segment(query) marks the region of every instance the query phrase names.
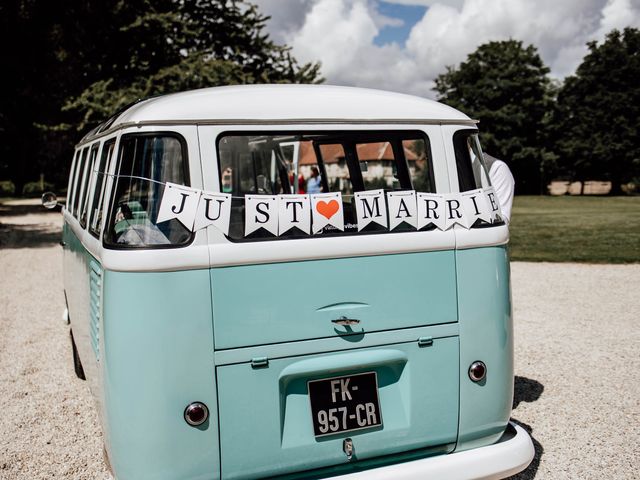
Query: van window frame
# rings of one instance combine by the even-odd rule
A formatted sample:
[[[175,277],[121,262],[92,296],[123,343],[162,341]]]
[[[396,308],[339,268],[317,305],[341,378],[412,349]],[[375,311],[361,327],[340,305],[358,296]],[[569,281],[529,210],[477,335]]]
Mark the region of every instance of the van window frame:
[[[189,165],[189,154],[187,142],[183,135],[175,131],[163,131],[135,132],[125,133],[121,135],[117,144],[118,148],[115,152],[116,156],[112,158],[112,162],[116,162],[115,164],[113,180],[109,194],[108,213],[105,219],[105,227],[111,224],[113,220],[114,209],[113,205],[116,200],[116,195],[120,171],[122,163],[122,152],[123,146],[128,138],[135,137],[172,137],[179,141],[181,151],[183,172],[185,181],[185,186],[191,187],[191,175]],[[189,246],[195,241],[196,232],[190,232],[189,238],[186,242],[178,244],[161,244],[140,246],[112,243],[106,241],[105,229],[104,227],[101,233],[102,239],[101,243],[103,248],[111,250],[119,250],[140,251],[147,250],[184,248]]]
[[[92,186],[93,194],[91,200],[91,207],[88,211],[87,225],[89,233],[95,238],[99,239],[102,232],[102,218],[97,225],[95,230],[92,226],[96,212],[100,213],[104,207],[104,203],[107,184],[107,173],[113,159],[116,145],[117,137],[112,137],[104,141],[95,165],[93,187]],[[100,176],[102,177],[100,181],[100,190],[97,189]],[[104,157],[106,151],[108,157]],[[100,163],[104,160],[104,164]],[[107,150],[111,148],[110,152]]]
[[[219,192],[223,192],[220,149],[219,144],[224,137],[235,136],[250,136],[309,135],[317,134],[329,137],[318,142],[314,142],[314,151],[317,159],[322,157],[319,147],[323,144],[336,144],[340,138],[349,140],[341,142],[354,193],[364,191],[364,182],[356,149],[357,143],[372,143],[386,141],[390,141],[396,164],[401,160],[406,164],[410,189],[413,189],[414,182],[410,175],[409,166],[402,145],[403,140],[421,139],[425,144],[425,153],[427,157],[429,181],[432,192],[425,193],[437,193],[433,163],[433,152],[431,139],[428,133],[419,129],[382,129],[306,130],[302,129],[290,130],[226,130],[219,133],[215,139],[215,153],[218,173],[217,178]],[[225,235],[226,239],[233,243],[238,243],[310,238],[346,237],[362,235],[407,233],[405,230],[391,230],[324,233],[320,235],[309,235],[254,237],[250,238],[246,237],[234,238],[229,235]],[[322,178],[322,186],[328,190],[328,185],[325,162],[318,165]],[[423,230],[411,230],[417,232],[433,229],[428,227]],[[398,155],[395,144],[399,147],[400,155]]]
[[[70,167],[68,183],[66,197],[65,207],[67,211],[70,211],[70,207],[72,199],[72,191],[74,184],[75,177],[78,161],[80,154],[80,149],[76,149],[72,158],[72,162]]]
[[[83,188],[80,200],[79,209],[78,208],[80,226],[84,229],[87,227],[88,223],[88,205],[93,187],[93,175],[101,144],[99,141],[91,145],[87,163],[87,173],[83,181]]]
[[[80,199],[82,194],[82,180],[86,171],[86,165],[88,162],[88,154],[91,147],[87,146],[82,149],[82,150],[78,167],[76,174],[76,179],[74,183],[74,189],[72,210],[72,214],[75,219],[79,218],[78,208]]]

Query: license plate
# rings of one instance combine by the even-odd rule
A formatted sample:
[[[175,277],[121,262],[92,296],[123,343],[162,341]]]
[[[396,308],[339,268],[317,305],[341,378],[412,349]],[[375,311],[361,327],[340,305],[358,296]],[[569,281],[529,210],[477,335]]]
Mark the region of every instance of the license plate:
[[[316,437],[357,430],[365,429],[382,425],[382,420],[378,397],[378,388],[376,371],[365,373],[312,381],[308,381],[308,387],[314,431]]]

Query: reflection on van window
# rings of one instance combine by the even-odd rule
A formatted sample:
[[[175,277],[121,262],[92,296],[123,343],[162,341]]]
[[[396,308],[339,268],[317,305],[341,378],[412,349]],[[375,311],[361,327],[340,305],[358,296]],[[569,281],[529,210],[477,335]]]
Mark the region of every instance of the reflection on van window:
[[[123,136],[119,147],[119,164],[107,227],[105,230],[104,245],[130,247],[174,246],[187,244],[191,238],[191,232],[176,219],[156,224],[157,215],[164,190],[164,182],[188,185],[186,170],[186,150],[177,136],[140,134]]]
[[[341,191],[344,207],[345,232],[334,231],[330,235],[340,235],[357,233],[355,210],[352,200],[354,192],[377,189],[394,190],[415,190],[423,192],[434,192],[433,172],[428,139],[423,132],[407,131],[396,131],[326,132],[224,135],[218,139],[218,148],[221,191],[233,195],[229,237],[233,239],[244,239],[244,194],[268,194],[272,195],[293,193],[306,194]],[[247,238],[275,238],[269,233],[260,229]],[[372,222],[364,231],[387,230]],[[280,237],[293,237],[301,235],[295,228]]]

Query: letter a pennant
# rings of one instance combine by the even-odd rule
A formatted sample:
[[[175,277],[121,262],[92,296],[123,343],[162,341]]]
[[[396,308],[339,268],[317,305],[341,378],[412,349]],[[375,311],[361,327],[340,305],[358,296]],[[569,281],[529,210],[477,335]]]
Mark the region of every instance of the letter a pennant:
[[[201,194],[201,190],[188,187],[167,182],[165,185],[164,191],[160,206],[156,223],[159,223],[173,219],[177,219],[188,229],[192,232],[197,211],[198,204]]]
[[[402,223],[403,221],[416,228],[417,228],[417,216],[416,193],[415,191],[396,191],[387,193],[387,198],[389,210],[389,229],[392,230]]]

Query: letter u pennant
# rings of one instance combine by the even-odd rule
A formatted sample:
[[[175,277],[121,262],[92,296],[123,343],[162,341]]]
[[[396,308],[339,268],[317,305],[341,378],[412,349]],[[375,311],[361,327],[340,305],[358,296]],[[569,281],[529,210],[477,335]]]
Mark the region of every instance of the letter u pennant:
[[[229,230],[232,195],[223,193],[214,193],[202,192],[195,219],[194,231],[213,225],[224,234],[228,236]]]

